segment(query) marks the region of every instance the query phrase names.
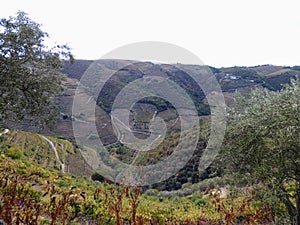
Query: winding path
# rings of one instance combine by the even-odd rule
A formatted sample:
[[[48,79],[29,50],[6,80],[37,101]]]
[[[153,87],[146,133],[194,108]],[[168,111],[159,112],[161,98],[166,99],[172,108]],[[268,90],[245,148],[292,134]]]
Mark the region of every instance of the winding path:
[[[0,132],[0,136],[1,136],[8,133],[9,131],[9,129],[5,129],[1,134]]]
[[[54,146],[53,142],[44,136],[40,135],[41,138],[48,142],[49,146],[50,145],[54,152],[56,157],[57,162],[60,164],[60,167],[63,174],[65,171],[65,166],[60,159],[58,154],[57,151],[56,147]]]

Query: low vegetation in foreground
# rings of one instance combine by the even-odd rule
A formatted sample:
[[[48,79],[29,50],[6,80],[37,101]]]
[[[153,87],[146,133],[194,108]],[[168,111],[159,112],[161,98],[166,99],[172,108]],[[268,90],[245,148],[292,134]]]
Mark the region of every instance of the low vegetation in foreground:
[[[104,183],[96,183],[84,178],[78,178],[69,174],[63,174],[55,169],[45,169],[30,161],[14,160],[2,154],[0,158],[1,167],[0,184],[0,217],[8,224],[131,224],[229,224],[241,222],[245,224],[269,224],[275,219],[269,207],[256,200],[254,191],[246,192],[242,195],[236,192],[221,198],[217,191],[206,195],[197,192],[192,195],[183,197],[174,196],[167,198],[159,195],[151,196],[144,193],[142,187],[133,187]]]

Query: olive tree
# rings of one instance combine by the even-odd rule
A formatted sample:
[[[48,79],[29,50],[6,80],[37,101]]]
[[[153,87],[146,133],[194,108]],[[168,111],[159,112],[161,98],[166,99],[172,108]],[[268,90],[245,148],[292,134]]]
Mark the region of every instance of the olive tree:
[[[297,79],[291,81],[291,84],[287,85],[279,92],[273,92],[266,89],[254,89],[247,98],[241,96],[237,97],[236,106],[230,112],[224,146],[221,156],[224,163],[225,171],[241,176],[253,184],[263,185],[268,188],[277,199],[284,204],[287,211],[293,224],[300,224],[300,81]]]
[[[7,126],[12,122],[26,121],[34,125],[39,126],[49,125],[54,122],[57,114],[57,110],[55,102],[55,96],[62,91],[62,82],[64,76],[59,72],[63,65],[62,59],[68,59],[72,61],[73,57],[68,46],[64,45],[58,45],[50,48],[44,44],[45,40],[49,35],[41,29],[41,25],[33,21],[23,12],[18,12],[15,17],[4,18],[0,19],[0,126]]]

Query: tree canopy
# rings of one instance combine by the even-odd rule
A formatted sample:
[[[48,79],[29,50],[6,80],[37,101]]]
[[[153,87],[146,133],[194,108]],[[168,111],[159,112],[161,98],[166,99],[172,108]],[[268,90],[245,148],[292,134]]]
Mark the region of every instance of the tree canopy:
[[[300,81],[297,79],[291,81],[291,85],[287,85],[279,92],[274,92],[264,89],[256,89],[252,91],[249,97],[238,96],[236,106],[230,112],[222,159],[224,163],[224,168],[231,173],[235,173],[247,177],[247,180],[253,184],[265,184],[281,202],[285,204],[288,213],[295,224],[300,224]]]
[[[62,58],[66,59],[73,60],[73,57],[68,46],[64,45],[57,45],[51,48],[44,44],[45,40],[49,35],[41,29],[41,25],[33,21],[23,12],[18,12],[15,17],[4,18],[0,19],[0,109],[0,126],[7,126],[11,122],[27,121],[34,125],[39,126],[49,125],[55,121],[57,110],[55,103],[55,96],[62,91],[62,83],[63,77],[59,71],[63,65]]]

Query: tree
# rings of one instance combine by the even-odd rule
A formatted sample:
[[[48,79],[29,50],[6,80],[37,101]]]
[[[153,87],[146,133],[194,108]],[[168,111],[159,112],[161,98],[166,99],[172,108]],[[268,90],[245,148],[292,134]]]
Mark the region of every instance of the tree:
[[[225,139],[224,147],[221,156],[226,171],[237,174],[244,177],[253,184],[258,184],[263,185],[269,189],[276,198],[280,200],[284,204],[287,211],[293,224],[300,224],[300,81],[297,79],[291,81],[291,85],[287,85],[279,92],[274,92],[263,89],[257,89],[253,90],[248,98],[238,96],[236,107],[230,111],[230,115],[228,121],[228,128]]]
[[[62,91],[62,86],[63,76],[59,71],[63,65],[62,58],[73,61],[73,57],[68,46],[64,45],[62,46],[58,45],[52,48],[45,46],[44,41],[49,35],[40,29],[41,25],[33,21],[23,12],[19,11],[15,17],[9,17],[9,19],[0,19],[0,114],[0,125],[7,127],[9,123],[14,122],[27,121],[34,125],[43,127],[43,126],[52,124],[55,120],[57,113],[57,108],[55,105],[55,96]]]

